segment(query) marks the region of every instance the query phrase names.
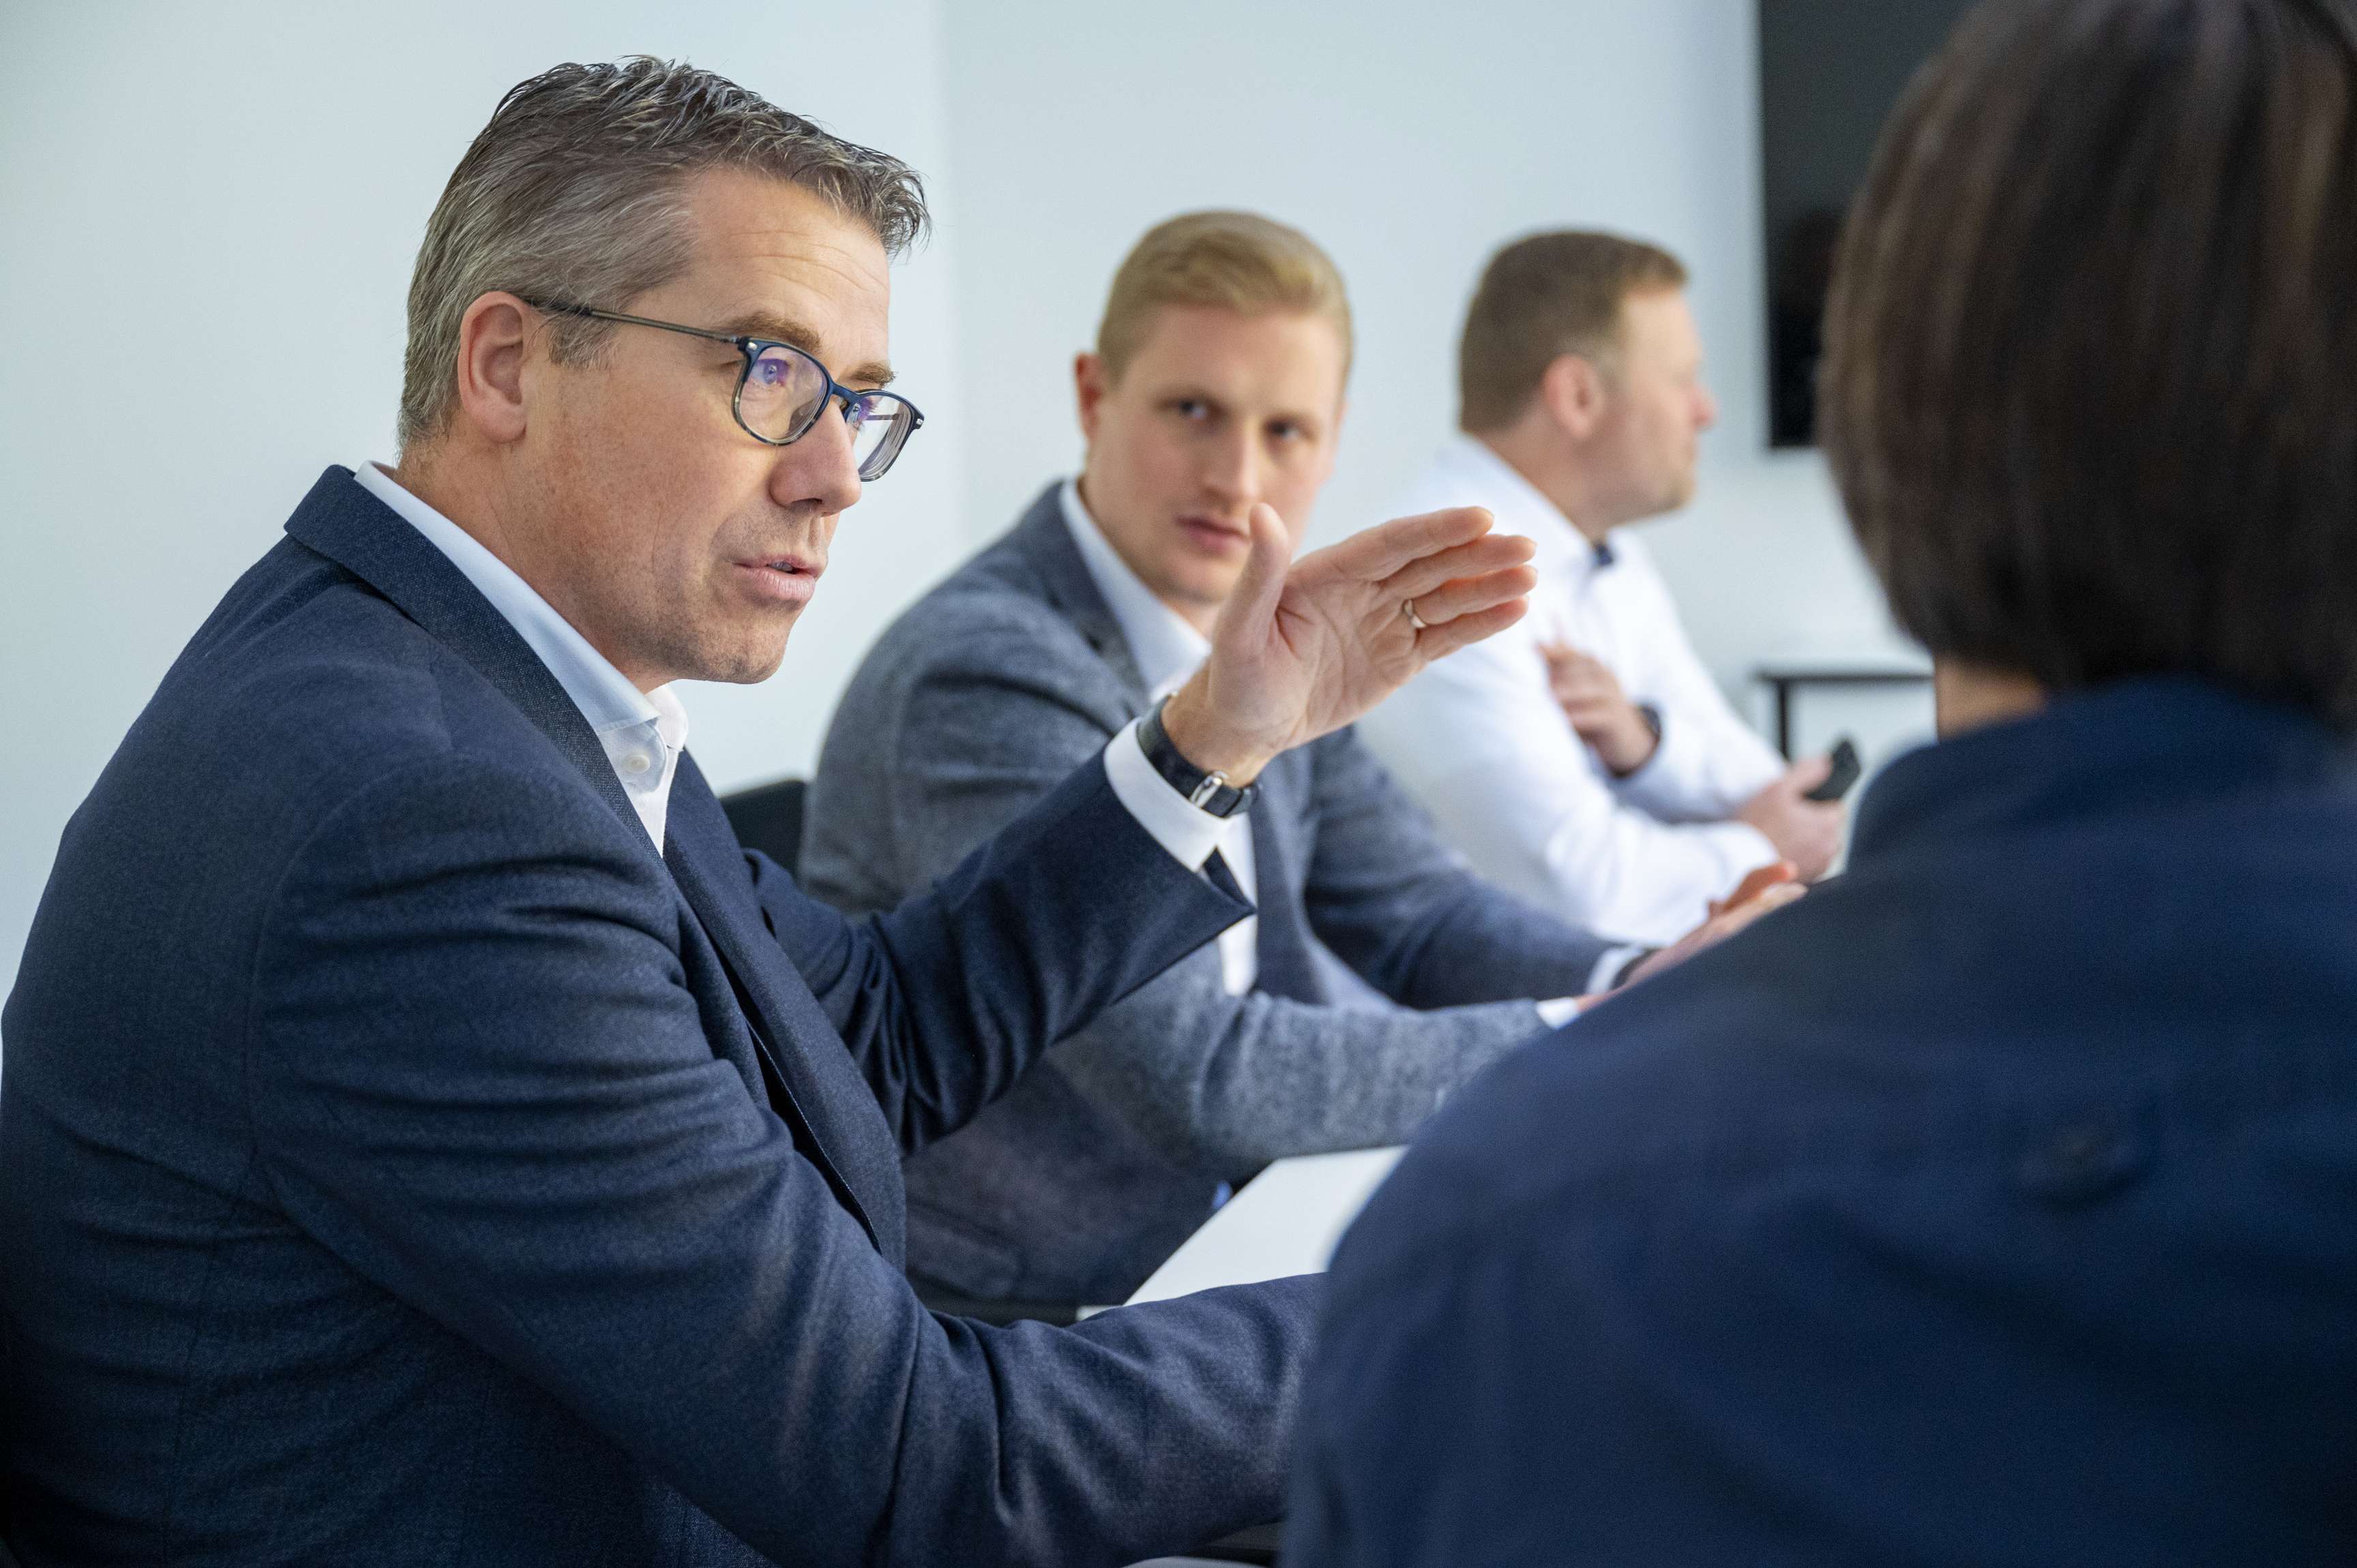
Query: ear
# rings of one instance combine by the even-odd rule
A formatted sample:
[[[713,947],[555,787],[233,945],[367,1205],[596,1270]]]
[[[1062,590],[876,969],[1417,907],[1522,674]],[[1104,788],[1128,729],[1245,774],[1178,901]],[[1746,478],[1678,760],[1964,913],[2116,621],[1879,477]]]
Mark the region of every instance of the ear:
[[[456,373],[460,418],[483,440],[500,446],[521,439],[527,429],[525,384],[530,337],[538,326],[537,315],[514,295],[490,291],[472,301],[461,319]]]
[[[1543,374],[1539,389],[1540,400],[1555,424],[1577,440],[1592,435],[1602,419],[1609,393],[1603,374],[1592,360],[1577,353],[1564,353],[1551,361]]]
[[[1085,438],[1092,442],[1095,438],[1103,401],[1111,386],[1102,358],[1092,351],[1082,351],[1075,355],[1073,365],[1077,411],[1081,428]]]

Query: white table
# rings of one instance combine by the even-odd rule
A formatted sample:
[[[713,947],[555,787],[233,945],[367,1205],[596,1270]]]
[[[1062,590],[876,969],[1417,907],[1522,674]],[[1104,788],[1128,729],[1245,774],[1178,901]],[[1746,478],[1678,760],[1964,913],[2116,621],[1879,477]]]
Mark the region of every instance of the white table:
[[[1324,1271],[1342,1234],[1404,1152],[1394,1147],[1275,1160],[1243,1187],[1146,1280],[1130,1298],[1131,1304],[1162,1300],[1203,1289]]]

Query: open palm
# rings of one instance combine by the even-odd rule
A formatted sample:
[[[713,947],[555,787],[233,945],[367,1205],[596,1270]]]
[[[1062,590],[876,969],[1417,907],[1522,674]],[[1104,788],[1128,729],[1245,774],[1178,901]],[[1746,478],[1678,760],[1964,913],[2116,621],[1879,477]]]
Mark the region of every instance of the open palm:
[[[1526,564],[1534,546],[1519,535],[1491,533],[1491,515],[1479,508],[1454,509],[1389,521],[1288,564],[1289,537],[1274,510],[1263,503],[1252,512],[1253,551],[1236,589],[1219,614],[1206,666],[1172,701],[1164,721],[1175,745],[1200,768],[1221,769],[1236,781],[1254,776],[1271,757],[1352,722],[1436,658],[1509,627],[1523,615],[1534,575]],[[1421,630],[1403,608],[1412,602]]]

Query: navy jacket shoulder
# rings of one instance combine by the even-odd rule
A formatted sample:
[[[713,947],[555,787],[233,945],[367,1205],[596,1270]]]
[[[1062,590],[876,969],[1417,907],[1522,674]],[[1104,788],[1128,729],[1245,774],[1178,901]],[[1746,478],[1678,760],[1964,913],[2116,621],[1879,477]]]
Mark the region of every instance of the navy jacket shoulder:
[[[2357,776],[2341,742],[2310,721],[2190,683],[2156,681],[2069,698],[2039,716],[1947,742],[1894,763],[1863,802],[1849,874],[1751,930],[1511,1058],[1437,1120],[1344,1241],[1309,1402],[1288,1560],[1317,1565],[1467,1563],[2296,1563],[2344,1560],[2357,1528],[2347,1479],[2357,1461],[2357,1243],[2345,1219],[2357,1161]]]

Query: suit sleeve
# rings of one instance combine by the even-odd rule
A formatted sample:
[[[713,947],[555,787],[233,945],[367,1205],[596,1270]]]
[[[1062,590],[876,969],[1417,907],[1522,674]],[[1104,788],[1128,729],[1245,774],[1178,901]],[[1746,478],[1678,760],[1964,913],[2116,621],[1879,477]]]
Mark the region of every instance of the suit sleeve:
[[[1078,1088],[1135,1128],[1173,1160],[1241,1179],[1275,1157],[1403,1142],[1454,1088],[1543,1027],[1534,1007],[1511,986],[1477,994],[1487,1004],[1428,1012],[1348,1012],[1253,993],[1240,997],[1225,992],[1215,950],[1199,949],[1056,1046],[1055,1062]],[[1039,654],[1000,646],[988,658],[941,661],[912,687],[890,773],[894,838],[907,885],[920,886],[948,870],[1103,748],[1119,715],[1072,689]],[[1548,923],[1567,943],[1548,972],[1548,996],[1584,989],[1587,963],[1601,950]]]
[[[627,826],[546,779],[479,764],[443,761],[383,778],[331,814],[288,866],[254,961],[244,1065],[258,1159],[286,1215],[354,1271],[513,1370],[667,1479],[745,1541],[779,1560],[817,1563],[1108,1563],[1152,1556],[1274,1516],[1315,1283],[1282,1282],[1104,1315],[1074,1330],[992,1329],[929,1316],[706,1033],[741,1021],[704,1018],[683,980],[677,897]]]
[[[810,896],[763,856],[748,857],[764,918],[843,1036],[908,1155],[958,1128],[1010,1087],[1043,1049],[1102,1014],[1251,910],[1172,856],[1116,798],[1095,750],[1012,802],[1011,816],[892,910],[852,922]]]

